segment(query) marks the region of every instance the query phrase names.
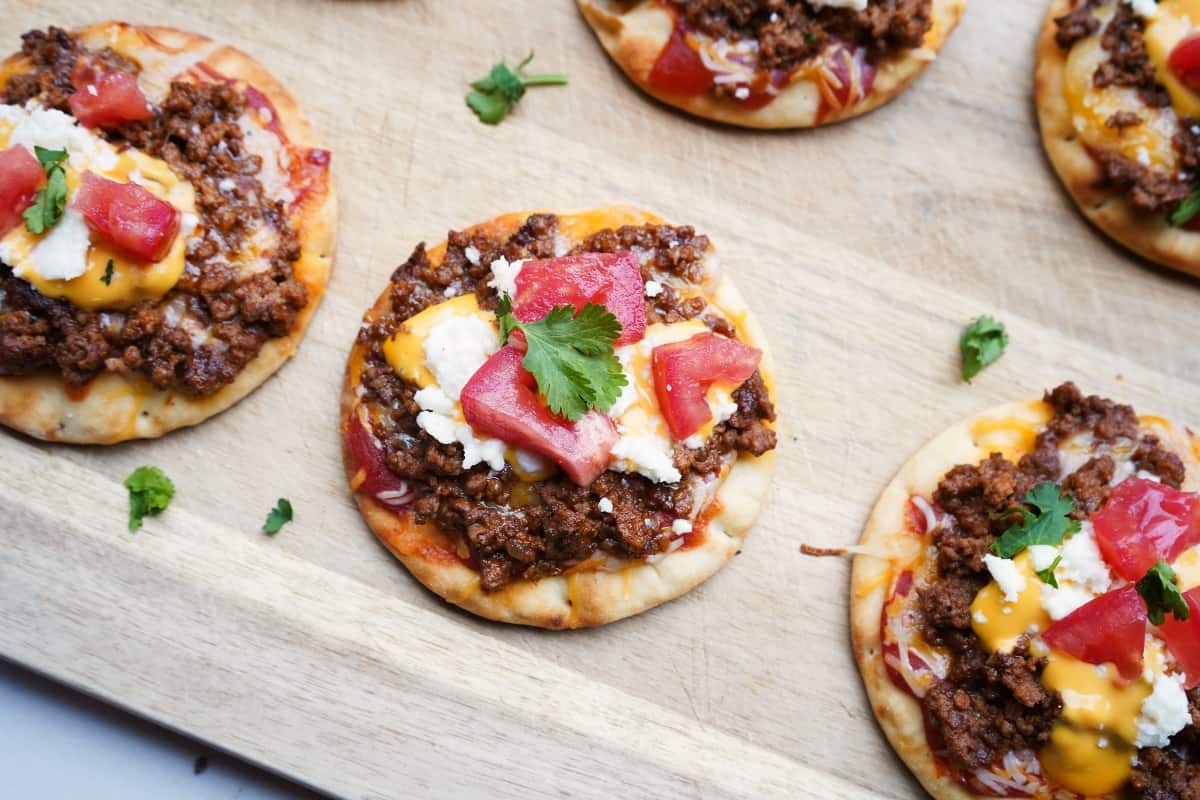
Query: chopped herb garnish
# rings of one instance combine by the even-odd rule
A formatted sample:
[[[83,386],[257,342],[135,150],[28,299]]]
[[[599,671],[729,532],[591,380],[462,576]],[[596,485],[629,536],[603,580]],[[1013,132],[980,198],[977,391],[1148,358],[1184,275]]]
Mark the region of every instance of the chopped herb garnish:
[[[34,152],[37,159],[43,168],[48,174],[50,170],[61,167],[68,157],[68,151],[64,149],[62,150],[53,150],[34,145]]]
[[[280,531],[284,525],[293,520],[293,508],[289,500],[280,497],[275,508],[271,509],[262,528],[262,532],[268,535],[274,535]]]
[[[552,413],[574,422],[593,408],[606,412],[616,401],[627,382],[620,363],[614,352],[614,344],[622,329],[620,321],[602,305],[589,303],[577,314],[574,305],[555,306],[542,320],[528,323],[519,322],[511,313],[511,301],[507,294],[502,297],[497,311],[502,342],[506,343],[513,330],[522,330],[528,347],[521,365],[535,377],[539,391]]]
[[[175,485],[158,467],[144,466],[135,470],[123,483],[129,492],[130,502],[130,510],[129,531],[136,531],[142,527],[144,517],[158,515],[168,507],[175,493]]]
[[[523,71],[535,56],[532,52],[513,70],[502,62],[495,64],[487,76],[470,84],[473,90],[464,97],[467,104],[482,122],[494,125],[500,123],[509,113],[513,105],[520,101],[529,86],[564,85],[568,82],[567,76],[562,74],[525,75]]]
[[[1008,336],[1004,325],[987,315],[975,319],[962,335],[960,342],[960,349],[962,356],[962,378],[969,383],[983,369],[1000,358],[1008,344]]]
[[[47,185],[37,191],[34,201],[22,214],[26,228],[30,233],[41,234],[53,227],[60,219],[66,207],[67,187],[65,173],[58,163],[47,169]]]
[[[1026,494],[1022,501],[1025,505],[1034,507],[1036,512],[1021,508],[1012,508],[1010,513],[1021,513],[1022,521],[1005,532],[991,547],[993,553],[1002,558],[1013,558],[1028,547],[1034,545],[1062,545],[1066,535],[1080,530],[1080,523],[1068,517],[1074,510],[1074,503],[1072,499],[1061,494],[1057,485],[1052,482],[1043,482]]]
[[[1056,577],[1055,572],[1062,561],[1062,557],[1060,554],[1049,567],[1043,570],[1039,570],[1035,573],[1043,583],[1049,585],[1056,589],[1060,587]]]
[[[1200,211],[1200,190],[1197,190],[1184,199],[1169,216],[1169,221],[1171,225],[1177,227],[1185,225],[1193,219]]]
[[[1160,560],[1136,585],[1137,590],[1146,603],[1148,609],[1150,622],[1155,625],[1162,625],[1168,612],[1180,621],[1187,621],[1190,616],[1190,609],[1177,582],[1178,575],[1165,560]]]
[[[100,281],[107,286],[111,285],[114,275],[114,260],[109,259],[106,266],[104,274],[101,276]]]

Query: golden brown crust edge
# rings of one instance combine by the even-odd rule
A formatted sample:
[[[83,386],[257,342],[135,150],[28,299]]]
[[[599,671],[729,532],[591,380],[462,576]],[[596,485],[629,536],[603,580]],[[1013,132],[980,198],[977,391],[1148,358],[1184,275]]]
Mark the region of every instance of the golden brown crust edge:
[[[1124,192],[1100,186],[1101,170],[1076,133],[1064,91],[1067,54],[1055,41],[1055,19],[1071,10],[1071,0],[1052,0],[1038,40],[1035,79],[1035,98],[1043,145],[1050,161],[1063,184],[1085,217],[1113,240],[1140,255],[1161,265],[1200,276],[1200,234],[1170,226],[1165,214],[1154,215],[1139,211],[1126,198]]]
[[[364,493],[352,492],[366,522],[376,536],[422,584],[447,601],[489,620],[558,630],[598,626],[634,615],[684,594],[713,575],[737,553],[765,503],[774,462],[773,451],[758,458],[743,456],[735,462],[717,493],[719,508],[709,521],[703,545],[670,553],[656,564],[639,564],[618,572],[591,571],[513,583],[497,592],[483,592],[477,573],[455,557],[456,541],[431,525],[418,525],[410,513],[395,513]],[[764,351],[762,375],[774,400],[774,382],[762,332],[734,286],[723,276],[714,295],[723,309],[744,315],[738,329],[745,340]],[[357,342],[350,353],[341,402],[341,425],[344,466],[347,480],[352,486],[357,469],[345,445],[345,432],[354,409],[358,381],[357,370],[366,348]],[[583,223],[600,213],[608,221],[594,230],[613,225],[661,222],[658,218],[635,209],[615,208],[599,212],[559,213],[564,228]],[[498,234],[514,232],[532,211],[505,215],[466,230]],[[386,290],[363,319],[370,322],[387,307]],[[431,258],[444,252],[444,244],[430,250]]]
[[[326,194],[309,198],[294,219],[301,244],[301,257],[295,266],[296,276],[309,288],[309,303],[297,316],[289,335],[270,340],[230,385],[205,398],[154,389],[144,378],[104,373],[91,382],[83,399],[72,400],[61,377],[50,374],[0,378],[0,423],[41,440],[81,444],[109,444],[131,439],[156,438],[178,428],[195,425],[232,406],[264,382],[294,354],[321,299],[331,271],[336,238],[337,206],[331,174]],[[146,47],[168,49],[173,53],[194,53],[219,72],[254,85],[271,101],[291,142],[307,147],[317,147],[317,136],[288,90],[248,55],[232,47],[214,44],[205,37],[171,28],[134,26],[116,22],[104,22],[75,32],[83,38],[104,43],[114,29],[141,33]]]
[[[775,129],[814,127],[857,117],[885,104],[897,96],[925,70],[958,24],[965,9],[966,0],[933,0],[934,25],[919,51],[906,51],[881,64],[873,89],[863,101],[845,109],[827,112],[818,119],[820,105],[818,88],[810,81],[798,81],[783,90],[775,100],[761,109],[748,110],[733,102],[717,98],[708,93],[692,96],[660,91],[649,83],[649,74],[670,34],[672,22],[669,12],[651,0],[633,3],[616,0],[577,0],[579,8],[609,54],[629,78],[644,91],[662,102],[702,118],[748,128]]]
[[[891,562],[875,555],[860,555],[855,557],[852,571],[850,614],[853,651],[874,713],[892,748],[935,800],[995,800],[969,791],[940,768],[929,746],[920,705],[911,696],[894,685],[888,675],[882,656],[880,622],[891,583]],[[925,445],[906,463],[882,493],[865,526],[860,545],[873,553],[906,556],[916,540],[904,532],[906,504],[912,495],[930,496],[946,472],[956,464],[980,462],[994,448],[981,444],[973,433],[980,420],[1017,419],[1041,425],[1050,415],[1045,403],[1033,401],[996,407],[958,423]],[[1192,491],[1200,489],[1200,441],[1186,428],[1155,417],[1142,417],[1142,432],[1153,433],[1183,459],[1189,473],[1185,488]]]

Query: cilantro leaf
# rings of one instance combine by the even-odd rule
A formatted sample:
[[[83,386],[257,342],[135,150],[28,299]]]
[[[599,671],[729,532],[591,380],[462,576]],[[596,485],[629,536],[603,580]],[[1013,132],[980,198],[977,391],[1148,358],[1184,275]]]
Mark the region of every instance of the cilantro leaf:
[[[1177,582],[1177,574],[1165,560],[1160,560],[1136,585],[1137,591],[1145,601],[1148,608],[1150,622],[1155,625],[1163,624],[1167,612],[1171,613],[1178,621],[1187,621],[1190,616],[1190,609]]]
[[[35,145],[34,152],[37,159],[47,174],[54,168],[59,168],[68,159],[68,152],[66,149],[60,150],[53,150]]]
[[[1024,509],[1012,509],[1022,514],[1022,521],[1005,532],[991,547],[993,553],[1002,558],[1012,558],[1031,545],[1061,545],[1067,534],[1077,532],[1080,528],[1079,522],[1068,517],[1074,509],[1073,499],[1062,495],[1057,485],[1052,482],[1042,482],[1026,495],[1021,502],[1036,509],[1037,513]]]
[[[293,520],[293,508],[289,500],[280,497],[275,508],[271,509],[262,528],[262,532],[268,535],[273,535],[277,533],[282,529],[284,525]]]
[[[1060,587],[1055,574],[1055,571],[1063,560],[1062,555],[1059,555],[1049,567],[1043,570],[1039,570],[1035,573],[1043,583],[1049,585],[1056,589]]]
[[[1193,219],[1200,211],[1200,190],[1194,192],[1184,199],[1179,204],[1169,216],[1169,222],[1171,226],[1178,227],[1185,225]]]
[[[513,69],[502,62],[495,64],[486,76],[471,83],[472,91],[465,96],[466,103],[483,123],[495,125],[502,121],[508,114],[513,106],[522,99],[530,86],[565,85],[568,81],[567,75],[558,74],[524,75],[524,69],[533,59],[532,52]]]
[[[960,337],[960,349],[962,357],[962,379],[969,383],[980,371],[1000,358],[1009,342],[1005,326],[987,315],[976,318]]]
[[[40,234],[57,224],[65,209],[67,194],[67,186],[65,174],[60,166],[54,166],[47,171],[47,186],[37,191],[34,201],[22,214],[27,230],[35,234]]]
[[[130,510],[129,531],[136,531],[142,527],[144,516],[156,516],[168,507],[175,493],[175,485],[158,467],[144,466],[136,469],[123,483],[129,492],[130,502]]]
[[[552,413],[574,422],[593,408],[604,411],[613,406],[627,382],[620,362],[614,353],[614,343],[622,329],[620,321],[602,305],[587,303],[577,315],[574,305],[555,306],[542,320],[522,324],[511,314],[511,301],[505,294],[498,309],[502,340],[506,342],[512,330],[521,329],[526,339],[527,351],[521,365],[535,377],[539,391]]]
[[[100,281],[107,286],[111,285],[114,275],[114,263],[113,259],[109,259],[106,266],[104,274],[100,277]]]

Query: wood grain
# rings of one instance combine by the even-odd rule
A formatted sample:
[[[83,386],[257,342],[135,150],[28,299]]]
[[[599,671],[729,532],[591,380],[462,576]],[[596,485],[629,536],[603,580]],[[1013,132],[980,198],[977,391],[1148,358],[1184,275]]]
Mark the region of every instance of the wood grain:
[[[976,410],[1034,394],[1063,379],[1184,420],[1200,405],[1200,349],[1193,345],[1198,282],[1161,272],[1110,246],[1075,213],[1040,153],[1030,96],[1033,46],[1044,8],[1036,0],[976,1],[936,65],[899,101],[850,124],[804,133],[751,133],[696,122],[642,97],[609,62],[568,0],[367,0],[192,3],[8,0],[0,35],[13,49],[23,29],[138,14],[132,21],[180,26],[244,47],[290,85],[332,151],[344,220],[331,288],[296,359],[249,399],[206,425],[153,442],[98,449],[54,447],[0,434],[0,655],[341,797],[669,797],[912,798],[921,792],[888,750],[871,716],[849,651],[846,606],[848,563],[802,557],[800,542],[831,546],[854,543],[877,494],[902,462],[931,436]],[[338,459],[337,396],[343,362],[362,313],[415,243],[511,209],[626,203],[641,205],[710,234],[774,341],[784,419],[774,498],[740,557],[702,588],[665,607],[604,629],[558,635],[487,624],[452,610],[423,589],[373,540],[345,493]],[[478,124],[461,102],[465,86],[500,56],[517,57],[536,47],[535,67],[570,72],[571,87],[531,91],[510,121],[495,129]],[[960,326],[980,312],[1004,318],[1013,336],[1009,353],[968,387],[955,380]],[[162,466],[180,486],[174,506],[135,536],[126,532],[125,475],[144,462]],[[256,531],[280,495],[296,504],[297,521],[272,540]]]

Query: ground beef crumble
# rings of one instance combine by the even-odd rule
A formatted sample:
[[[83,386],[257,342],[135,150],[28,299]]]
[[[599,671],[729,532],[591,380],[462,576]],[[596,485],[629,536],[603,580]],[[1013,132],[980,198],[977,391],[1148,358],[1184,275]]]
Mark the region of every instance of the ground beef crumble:
[[[300,245],[283,204],[267,199],[257,178],[261,159],[246,150],[236,120],[245,107],[243,95],[231,85],[175,82],[152,119],[101,131],[114,145],[133,147],[167,162],[175,172],[194,184],[200,224],[186,254],[186,270],[175,288],[159,301],[144,301],[122,311],[91,312],[42,295],[0,264],[0,375],[18,375],[47,370],[58,371],[70,385],[83,385],[102,371],[143,373],[156,388],[207,396],[231,383],[269,339],[286,335],[308,300],[307,288],[294,277],[292,264],[300,256]],[[34,99],[47,107],[69,111],[70,73],[81,58],[110,70],[137,71],[136,64],[110,50],[88,51],[61,29],[25,33],[22,51],[33,64],[29,71],[12,77],[4,87],[4,103],[21,104]],[[229,261],[253,231],[267,226],[277,234],[268,270],[244,276]],[[165,309],[172,303],[210,330],[212,340],[197,345],[186,330],[169,323]]]
[[[1195,119],[1182,118],[1173,139],[1173,146],[1179,156],[1180,170],[1174,173],[1129,158],[1115,151],[1092,151],[1100,168],[1102,183],[1124,193],[1136,208],[1149,213],[1159,214],[1171,212],[1186,198],[1200,187],[1200,127]],[[1164,108],[1172,105],[1167,89],[1157,82],[1155,68],[1148,55],[1144,39],[1144,22],[1127,2],[1120,2],[1101,33],[1101,44],[1109,57],[1098,66],[1092,82],[1098,88],[1117,86],[1133,88],[1149,108]],[[1093,14],[1100,0],[1081,0],[1071,11],[1056,20],[1058,44],[1066,50],[1100,30],[1100,23]],[[1123,131],[1144,123],[1143,117],[1132,111],[1120,111],[1105,120],[1108,127]]]
[[[1144,749],[1139,753],[1131,781],[1131,791],[1138,800],[1200,800],[1200,689],[1193,689],[1188,696],[1192,722],[1190,726],[1175,736],[1167,749]]]
[[[692,514],[694,501],[688,478],[717,474],[730,452],[765,453],[775,447],[774,410],[761,376],[757,373],[733,393],[738,411],[716,428],[703,449],[676,448],[675,461],[685,478],[677,484],[657,484],[640,475],[608,471],[584,489],[560,475],[529,484],[520,482],[510,466],[497,473],[484,464],[464,470],[462,446],[439,444],[415,424],[421,407],[412,399],[417,387],[400,378],[384,359],[379,345],[408,317],[451,296],[474,292],[482,308],[494,309],[498,298],[486,280],[496,259],[546,258],[556,255],[557,216],[540,214],[529,217],[514,235],[501,239],[482,233],[450,232],[445,258],[435,266],[422,244],[392,275],[389,308],[372,324],[360,330],[359,342],[369,346],[362,380],[376,435],[384,445],[389,469],[422,489],[413,507],[418,520],[461,535],[468,563],[480,571],[482,588],[492,592],[512,581],[554,575],[598,552],[635,560],[664,551],[672,539],[671,521]],[[708,240],[689,227],[646,225],[602,230],[577,245],[576,252],[613,252],[632,250],[642,256],[645,280],[666,275],[685,281],[699,281]],[[684,299],[672,290],[646,301],[649,323],[699,318],[718,331],[729,324],[710,310],[703,298]],[[600,512],[598,502],[603,496],[614,505],[611,513]]]
[[[871,0],[863,11],[840,8],[818,7],[804,0],[684,0],[675,4],[690,27],[715,39],[750,40],[759,42],[759,68],[766,70],[790,70],[822,52],[833,38],[866,48],[871,59],[877,61],[898,50],[919,48],[932,24],[932,0]]]
[[[1132,457],[1136,467],[1155,472],[1164,482],[1178,489],[1184,479],[1184,464],[1152,435],[1139,437],[1137,417],[1132,408],[1095,396],[1085,396],[1073,383],[1065,383],[1044,395],[1054,415],[1036,440],[1034,450],[1014,463],[995,452],[978,465],[957,465],[945,475],[934,493],[934,502],[953,519],[934,534],[936,559],[919,594],[919,610],[926,639],[947,650],[952,662],[947,678],[932,689],[923,702],[928,725],[944,759],[956,769],[988,767],[1009,751],[1038,750],[1046,743],[1062,708],[1061,698],[1043,687],[1040,678],[1046,662],[1029,654],[1026,640],[1012,655],[988,654],[972,629],[971,606],[978,592],[991,580],[983,560],[996,538],[1018,521],[1021,498],[1039,483],[1056,480],[1075,501],[1077,519],[1105,503],[1116,467],[1112,456],[1100,453],[1060,480],[1059,445],[1076,435],[1088,434],[1097,445],[1137,446]],[[1143,754],[1142,783],[1154,782],[1155,764],[1174,764],[1178,754]],[[1152,790],[1138,794],[1139,800],[1199,800],[1195,794],[1155,794]],[[1197,764],[1189,774],[1194,781],[1200,768]]]

